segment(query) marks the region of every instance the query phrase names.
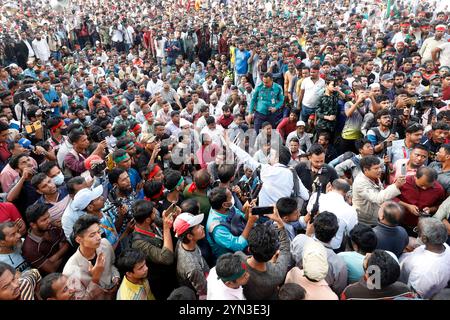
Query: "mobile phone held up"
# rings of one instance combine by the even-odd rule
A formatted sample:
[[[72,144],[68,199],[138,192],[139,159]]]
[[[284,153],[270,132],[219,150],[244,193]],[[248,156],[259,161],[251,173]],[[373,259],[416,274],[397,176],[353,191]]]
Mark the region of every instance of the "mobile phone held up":
[[[274,207],[272,206],[263,206],[261,207],[256,207],[252,208],[252,215],[258,215],[263,216],[267,214],[272,214],[274,210]]]
[[[401,174],[402,176],[406,176],[407,172],[406,163],[403,163],[401,166]]]

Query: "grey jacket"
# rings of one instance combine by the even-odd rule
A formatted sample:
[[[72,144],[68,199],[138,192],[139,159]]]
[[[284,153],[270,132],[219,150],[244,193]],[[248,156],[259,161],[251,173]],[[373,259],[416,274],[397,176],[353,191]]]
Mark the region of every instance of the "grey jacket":
[[[375,183],[361,172],[355,179],[352,188],[353,192],[353,207],[357,210],[359,222],[371,225],[376,225],[378,221],[378,212],[381,204],[396,197],[402,193],[395,184],[390,185],[386,188],[384,188],[381,182]]]

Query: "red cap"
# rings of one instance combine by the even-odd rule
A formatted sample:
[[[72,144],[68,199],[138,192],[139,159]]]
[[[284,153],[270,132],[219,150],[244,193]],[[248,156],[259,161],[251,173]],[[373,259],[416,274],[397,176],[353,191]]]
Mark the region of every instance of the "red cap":
[[[84,162],[85,166],[86,169],[89,170],[91,169],[97,165],[105,161],[99,156],[97,155],[92,155],[87,158],[86,158]]]

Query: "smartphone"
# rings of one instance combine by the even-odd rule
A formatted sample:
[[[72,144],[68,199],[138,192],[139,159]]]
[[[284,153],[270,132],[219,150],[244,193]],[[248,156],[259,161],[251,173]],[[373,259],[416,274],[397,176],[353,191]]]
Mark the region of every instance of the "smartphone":
[[[419,214],[420,217],[429,217],[432,216],[428,213],[424,211],[420,211]]]
[[[406,176],[407,172],[406,163],[403,163],[401,166],[401,174],[402,176]]]
[[[392,141],[388,141],[387,140],[383,141],[383,146],[384,148],[391,147],[392,147]]]
[[[274,210],[274,207],[272,206],[262,206],[260,207],[254,207],[252,210],[252,215],[261,215],[272,214]]]
[[[172,203],[166,210],[167,214],[168,213],[174,212],[176,207],[176,203]]]

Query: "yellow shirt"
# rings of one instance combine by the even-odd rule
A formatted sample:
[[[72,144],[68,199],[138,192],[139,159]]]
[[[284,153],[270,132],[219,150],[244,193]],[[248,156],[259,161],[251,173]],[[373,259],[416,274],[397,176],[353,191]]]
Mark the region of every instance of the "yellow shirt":
[[[235,62],[235,51],[236,47],[232,46],[230,46],[230,61],[232,66],[234,66]]]
[[[117,293],[117,300],[156,300],[152,293],[150,287],[148,280],[146,279],[142,285],[132,283],[124,276],[123,280]]]

